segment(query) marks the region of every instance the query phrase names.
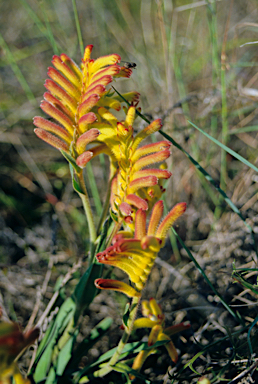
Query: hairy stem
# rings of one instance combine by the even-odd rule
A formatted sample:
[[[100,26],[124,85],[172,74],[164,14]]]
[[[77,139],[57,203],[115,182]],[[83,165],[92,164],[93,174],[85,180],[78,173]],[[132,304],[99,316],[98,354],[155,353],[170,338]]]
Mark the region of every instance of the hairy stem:
[[[92,263],[94,255],[95,242],[96,240],[97,235],[93,217],[92,209],[91,208],[89,199],[83,175],[83,172],[81,172],[77,174],[79,182],[79,183],[82,193],[78,193],[82,201],[84,210],[86,215],[89,229],[90,239],[91,244],[90,249],[90,254],[91,256],[90,263]]]

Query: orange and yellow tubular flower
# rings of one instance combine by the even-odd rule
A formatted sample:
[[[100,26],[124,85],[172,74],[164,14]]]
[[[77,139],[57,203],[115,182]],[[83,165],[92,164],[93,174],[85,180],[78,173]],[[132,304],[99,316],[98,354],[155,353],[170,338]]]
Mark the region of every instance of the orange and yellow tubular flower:
[[[186,203],[179,203],[174,206],[174,207],[167,215],[160,225],[159,226],[156,232],[156,236],[160,238],[164,241],[168,231],[177,219],[185,212],[186,208]]]
[[[165,344],[165,346],[172,361],[175,363],[178,361],[178,354],[174,344],[167,335],[161,332],[158,334],[157,341],[167,341],[169,342]]]
[[[163,204],[161,200],[155,204],[150,218],[149,227],[146,226],[147,217],[146,210],[138,209],[135,214],[134,233],[134,237],[131,237],[130,232],[126,231],[120,231],[118,235],[114,237],[113,244],[104,251],[96,255],[98,262],[116,267],[128,274],[129,278],[139,293],[144,287],[158,253],[163,245],[164,239],[157,236],[157,232],[163,236],[168,230],[167,225],[172,225],[173,222],[172,217],[175,221],[179,216],[178,209],[173,208],[164,220],[160,223],[163,212]],[[131,208],[129,204],[123,202],[120,206],[121,211],[126,218],[130,217],[131,213]],[[162,314],[160,308],[151,302],[149,311],[159,318]],[[181,207],[180,214],[185,210],[185,203],[181,203],[184,209]]]
[[[156,342],[161,341],[166,341],[165,346],[172,361],[176,363],[178,359],[178,354],[176,349],[172,341],[169,336],[171,335],[187,329],[190,327],[190,323],[182,323],[168,328],[164,328],[165,321],[165,317],[160,306],[155,299],[151,298],[149,301],[143,300],[142,303],[142,313],[144,317],[135,320],[133,329],[144,328],[151,328],[148,340],[148,346],[153,346]],[[142,353],[148,351],[141,351],[136,357],[133,364],[132,368],[139,372],[150,353],[155,353],[155,349],[153,348],[146,353]]]
[[[71,156],[78,160],[77,165],[83,168],[89,160],[90,156],[86,146],[91,143],[101,141],[98,137],[100,133],[97,128],[98,110],[101,106],[108,109],[112,108],[117,111],[121,109],[121,104],[119,99],[115,97],[113,98],[106,86],[112,82],[114,76],[126,77],[130,76],[130,72],[125,73],[121,73],[121,68],[118,64],[120,61],[120,57],[117,53],[101,57],[95,60],[91,59],[92,45],[88,45],[85,49],[84,56],[80,67],[75,64],[67,55],[61,54],[60,56],[54,55],[52,61],[53,67],[48,68],[48,76],[51,78],[46,80],[45,85],[47,91],[44,95],[44,100],[41,104],[41,109],[56,121],[53,122],[41,117],[34,117],[34,123],[36,126],[35,132],[37,136],[56,148],[70,153]],[[133,102],[138,101],[139,93],[128,93],[128,98]],[[104,126],[108,127],[109,123],[106,118]]]
[[[117,280],[109,279],[104,279],[100,278],[95,280],[95,286],[100,289],[104,289],[112,290],[123,293],[129,297],[139,297],[140,295],[140,293],[134,289],[134,288],[123,282]]]

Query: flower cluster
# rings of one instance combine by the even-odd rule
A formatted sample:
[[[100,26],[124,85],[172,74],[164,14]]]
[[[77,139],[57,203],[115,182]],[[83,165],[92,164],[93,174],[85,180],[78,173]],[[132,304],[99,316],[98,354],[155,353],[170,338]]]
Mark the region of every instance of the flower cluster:
[[[135,221],[135,227],[134,238],[130,232],[126,231],[122,231],[117,234],[114,239],[114,244],[96,255],[98,262],[105,264],[114,266],[122,270],[127,273],[132,283],[134,283],[135,289],[127,284],[119,282],[115,280],[98,279],[94,282],[99,289],[110,289],[122,292],[130,297],[139,296],[146,283],[148,277],[154,263],[156,257],[160,249],[164,246],[165,238],[169,229],[173,224],[184,212],[186,208],[186,203],[178,203],[168,214],[160,224],[163,213],[163,202],[160,200],[154,205],[149,222],[148,228],[146,228],[146,221],[147,217],[146,212],[142,209],[136,210]]]
[[[44,95],[44,100],[41,104],[41,109],[53,119],[57,122],[57,123],[38,116],[33,119],[36,126],[35,133],[42,139],[56,148],[64,151],[70,153],[77,163],[77,165],[83,168],[92,157],[92,153],[86,149],[88,144],[97,140],[100,133],[93,125],[96,120],[101,120],[98,110],[100,107],[111,108],[117,111],[121,109],[121,104],[118,98],[114,98],[110,92],[105,87],[112,82],[114,77],[130,77],[132,72],[129,68],[121,67],[117,64],[121,59],[118,54],[113,54],[101,57],[95,60],[90,58],[93,45],[87,45],[80,69],[74,61],[64,54],[54,56],[52,62],[54,66],[48,69],[48,76],[51,78],[46,80],[45,85],[48,91]],[[126,96],[132,101],[138,100],[138,93],[132,92]]]
[[[154,345],[157,341],[166,341],[165,346],[172,361],[176,363],[178,359],[178,355],[175,347],[170,337],[171,336],[181,331],[189,328],[191,324],[185,323],[181,323],[164,329],[165,321],[165,317],[160,306],[152,297],[149,301],[143,300],[142,303],[142,313],[144,317],[135,320],[134,325],[134,329],[143,328],[150,328],[151,330],[148,340],[148,346],[150,347]],[[154,348],[139,352],[134,361],[132,368],[139,372],[147,357],[151,354],[156,352]]]

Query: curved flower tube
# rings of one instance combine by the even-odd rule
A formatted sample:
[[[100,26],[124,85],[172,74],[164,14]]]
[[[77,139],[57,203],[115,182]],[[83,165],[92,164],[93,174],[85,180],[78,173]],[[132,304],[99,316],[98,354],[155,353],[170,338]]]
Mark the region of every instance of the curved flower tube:
[[[167,232],[177,218],[183,214],[186,208],[186,203],[178,203],[168,214],[160,224],[163,213],[163,201],[158,201],[154,206],[151,215],[148,228],[146,228],[146,212],[142,209],[137,210],[135,217],[135,228],[134,237],[130,237],[127,232],[121,231],[113,239],[114,243],[104,251],[96,255],[98,262],[105,264],[114,266],[122,270],[127,273],[131,282],[135,285],[136,291],[141,292],[145,285],[157,255],[164,243]],[[106,283],[108,285],[100,287],[103,289],[113,289]]]

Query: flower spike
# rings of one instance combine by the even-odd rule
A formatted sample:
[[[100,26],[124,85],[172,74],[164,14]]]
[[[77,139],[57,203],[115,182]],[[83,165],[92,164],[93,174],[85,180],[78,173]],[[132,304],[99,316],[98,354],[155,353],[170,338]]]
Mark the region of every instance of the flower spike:
[[[142,291],[145,285],[157,255],[164,243],[163,236],[168,230],[174,221],[184,212],[186,206],[184,202],[176,205],[163,221],[159,225],[163,212],[163,205],[162,201],[158,201],[155,205],[152,212],[148,229],[146,226],[146,211],[141,209],[137,210],[135,217],[135,230],[133,239],[126,231],[120,231],[118,235],[113,239],[113,244],[105,250],[97,254],[96,257],[99,263],[115,266],[128,274],[129,278],[138,292]],[[131,217],[130,205],[123,203],[120,206],[127,217]],[[159,308],[152,305],[149,310],[159,315]]]

